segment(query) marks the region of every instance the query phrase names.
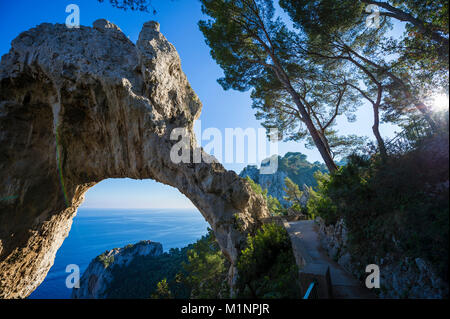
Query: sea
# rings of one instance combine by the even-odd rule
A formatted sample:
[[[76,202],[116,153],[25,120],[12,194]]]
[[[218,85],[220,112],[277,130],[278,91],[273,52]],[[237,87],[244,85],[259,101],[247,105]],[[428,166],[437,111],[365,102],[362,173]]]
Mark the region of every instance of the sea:
[[[198,210],[194,209],[86,209],[80,208],[74,220],[69,234],[58,251],[54,263],[43,282],[28,298],[33,299],[69,299],[71,295],[71,289],[66,287],[66,278],[72,273],[73,269],[69,269],[70,272],[66,272],[66,266],[75,264],[79,266],[80,276],[88,266],[90,261],[107,250],[126,246],[144,240],[149,240],[161,243],[165,252],[172,248],[180,248],[196,241],[207,233],[208,224]]]

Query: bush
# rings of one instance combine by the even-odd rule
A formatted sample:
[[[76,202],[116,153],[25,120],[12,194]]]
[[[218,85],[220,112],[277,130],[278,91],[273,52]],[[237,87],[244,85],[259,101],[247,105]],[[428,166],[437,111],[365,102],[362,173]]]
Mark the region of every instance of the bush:
[[[126,266],[116,266],[112,267],[111,274],[113,278],[105,293],[108,298],[147,298],[151,296],[156,298],[158,296],[163,297],[163,286],[157,284],[167,284],[167,290],[173,298],[188,298],[190,295],[190,288],[179,282],[179,274],[184,274],[183,271],[182,263],[187,261],[187,252],[190,246],[180,249],[170,249],[169,253],[164,253],[159,256],[137,256]]]
[[[267,189],[263,190],[261,186],[255,182],[249,177],[244,178],[248,181],[253,191],[257,194],[259,194],[263,196],[266,201],[269,212],[274,216],[286,215],[286,211],[281,204],[278,199],[267,194]]]
[[[208,234],[195,243],[181,249],[173,249],[159,256],[137,256],[126,266],[114,266],[111,270],[112,280],[105,293],[106,298],[155,298],[159,299],[178,298],[202,298],[206,299],[229,298],[230,288],[227,283],[227,277],[230,264],[226,259],[216,241],[212,230],[208,228]],[[276,298],[299,298],[298,279],[298,271],[292,251],[289,236],[284,228],[275,224],[265,224],[254,237],[249,236],[247,240],[247,248],[243,250],[238,262],[238,283],[239,297]]]
[[[208,299],[224,298],[229,295],[229,288],[227,284],[227,274],[230,264],[224,257],[216,241],[212,230],[208,228],[208,235],[196,242],[188,252],[188,261],[182,264],[187,275],[184,282],[191,288],[191,298],[210,298]]]
[[[340,217],[344,218],[348,230],[349,248],[353,255],[362,263],[369,264],[373,262],[375,257],[383,257],[388,253],[409,256],[413,258],[421,257],[431,262],[442,277],[446,280],[448,265],[448,238],[449,216],[448,189],[436,187],[448,180],[448,163],[440,162],[427,151],[418,149],[403,156],[391,158],[384,162],[374,158],[371,159],[352,155],[346,165],[330,176],[319,177],[319,190],[313,196],[308,206],[329,223],[333,223]]]
[[[307,203],[307,212],[309,216],[318,216],[322,218],[327,225],[336,223],[338,218],[336,205],[334,205],[333,201],[328,197],[326,193],[327,187],[330,177],[328,174],[324,174],[320,172],[316,172],[315,177],[318,185],[317,188],[317,192],[310,188],[310,195],[309,199]]]
[[[249,236],[247,240],[247,248],[243,250],[239,259],[237,267],[239,276],[237,282],[237,287],[239,292],[238,297],[243,298],[300,298],[300,294],[298,280],[298,269],[292,251],[290,239],[286,231],[283,227],[273,223],[264,225],[257,232],[255,236]]]
[[[166,278],[164,278],[164,279],[157,283],[157,287],[156,290],[151,296],[152,299],[172,299],[173,297],[169,287],[169,285]]]
[[[216,241],[212,230],[208,228],[208,234],[204,236],[195,243],[181,249],[170,249],[168,253],[164,253],[159,256],[137,256],[126,266],[114,266],[111,270],[112,280],[104,294],[109,298],[154,298],[160,299],[175,298],[224,298],[228,296],[229,290],[227,283],[227,274],[229,267],[229,263],[224,257]],[[102,254],[98,258],[105,263],[107,261]]]
[[[110,265],[114,263],[114,256],[108,256],[106,255],[107,251],[96,257],[96,260],[103,264],[104,268],[108,268]]]

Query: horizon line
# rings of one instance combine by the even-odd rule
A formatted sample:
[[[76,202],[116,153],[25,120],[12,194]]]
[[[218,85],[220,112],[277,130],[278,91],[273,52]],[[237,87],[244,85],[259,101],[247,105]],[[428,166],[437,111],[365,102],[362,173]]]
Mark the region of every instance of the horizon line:
[[[198,210],[199,209],[194,206],[194,207],[172,207],[174,208],[168,207],[80,207],[77,209],[173,209],[194,209]]]

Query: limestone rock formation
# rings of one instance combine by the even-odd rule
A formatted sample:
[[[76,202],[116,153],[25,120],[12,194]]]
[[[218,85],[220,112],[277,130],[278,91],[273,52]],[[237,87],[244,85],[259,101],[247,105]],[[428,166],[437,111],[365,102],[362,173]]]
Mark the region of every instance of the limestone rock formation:
[[[20,298],[28,296],[43,280],[52,265],[56,252],[69,232],[73,218],[88,189],[105,178],[152,179],[177,188],[190,199],[210,224],[226,257],[234,264],[248,232],[253,232],[268,214],[263,198],[253,193],[249,185],[233,172],[227,171],[196,146],[192,123],[200,116],[201,103],[189,84],[181,68],[181,62],[175,49],[160,32],[158,22],[148,22],[144,24],[135,46],[116,26],[104,19],[94,22],[94,28],[82,26],[78,29],[68,29],[65,25],[44,23],[19,35],[12,43],[9,53],[2,57],[0,65],[0,185],[0,298]],[[172,147],[180,141],[170,138],[174,128],[184,128],[189,142],[189,155],[199,154],[208,159],[197,163],[175,163],[170,156]]]
[[[449,285],[435,273],[430,263],[421,258],[412,258],[402,255],[392,253],[388,253],[382,257],[374,256],[374,264],[378,265],[380,270],[380,283],[381,289],[374,289],[379,298],[396,299],[400,298],[437,299],[448,298]],[[321,218],[317,218],[316,221],[318,225],[319,231],[320,244],[325,251],[345,269],[351,273],[356,277],[361,277],[362,272],[365,276],[364,270],[366,266],[354,258],[352,258],[352,252],[348,245],[348,233],[343,219],[339,219],[335,224],[326,225]]]
[[[106,292],[106,289],[112,280],[111,268],[118,266],[128,266],[136,256],[160,256],[163,252],[162,244],[149,241],[141,241],[136,244],[127,246],[122,248],[116,248],[105,252],[101,255],[92,260],[80,279],[79,288],[73,288],[72,293],[72,299],[94,299],[103,298]]]
[[[272,174],[262,174],[256,165],[249,165],[244,168],[239,175],[242,177],[249,177],[254,181],[260,185],[263,189],[267,189],[268,193],[267,194],[278,199],[283,206],[288,207],[289,203],[283,198],[287,195],[284,190],[285,186],[284,178],[288,177],[302,189],[303,195],[301,199],[302,205],[306,205],[306,203],[309,198],[309,187],[318,185],[313,174],[318,171],[327,172],[326,166],[318,162],[311,163],[306,160],[306,155],[298,152],[287,152],[284,157],[278,156],[278,168],[276,172]],[[268,158],[262,161],[261,166],[270,159]]]

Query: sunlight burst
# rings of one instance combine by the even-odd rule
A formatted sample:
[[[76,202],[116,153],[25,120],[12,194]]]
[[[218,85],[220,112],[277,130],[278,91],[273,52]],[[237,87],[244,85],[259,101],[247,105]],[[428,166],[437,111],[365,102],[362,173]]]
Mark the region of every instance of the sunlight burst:
[[[433,110],[437,112],[442,111],[448,110],[449,108],[449,97],[445,94],[436,94],[432,99],[432,106]]]

